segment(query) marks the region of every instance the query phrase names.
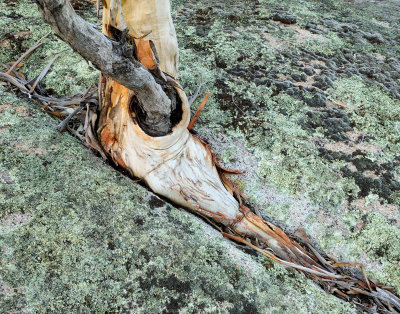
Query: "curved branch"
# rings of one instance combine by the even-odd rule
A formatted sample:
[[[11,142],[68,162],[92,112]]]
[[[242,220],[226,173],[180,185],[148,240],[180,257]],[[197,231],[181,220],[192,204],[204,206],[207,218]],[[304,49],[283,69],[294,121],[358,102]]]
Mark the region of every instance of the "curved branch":
[[[117,82],[134,91],[136,95],[141,101],[143,109],[146,113],[146,120],[144,123],[151,133],[158,136],[167,134],[169,132],[171,125],[170,117],[171,113],[171,101],[164,92],[160,85],[156,83],[153,77],[149,71],[137,61],[126,55],[124,45],[109,38],[96,29],[93,25],[87,22],[76,14],[69,1],[70,0],[35,0],[46,22],[49,24],[59,37],[67,43],[85,59],[89,61],[102,72],[112,78]]]

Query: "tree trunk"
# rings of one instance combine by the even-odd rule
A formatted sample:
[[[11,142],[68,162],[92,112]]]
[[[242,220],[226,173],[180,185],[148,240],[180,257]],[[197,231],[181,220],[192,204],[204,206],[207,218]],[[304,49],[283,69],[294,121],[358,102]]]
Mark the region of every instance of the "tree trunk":
[[[222,223],[240,235],[259,239],[280,258],[309,267],[322,274],[326,273],[300,246],[290,240],[281,230],[258,217],[241,204],[240,197],[236,192],[236,199],[230,184],[216,166],[212,153],[204,142],[189,132],[187,128],[190,118],[190,109],[187,97],[176,81],[177,75],[178,51],[175,31],[172,23],[169,0],[104,0],[103,32],[106,36],[100,34],[89,24],[75,14],[68,0],[36,0],[46,20],[61,38],[66,41],[85,58],[90,61],[102,71],[99,90],[100,94],[99,118],[90,124],[96,126],[96,133],[105,152],[119,165],[131,172],[131,174],[144,180],[152,190],[176,203]],[[123,45],[129,40],[135,49],[131,50]]]
[[[97,31],[94,26],[88,23],[76,14],[68,0],[35,0],[44,18],[51,26],[58,36],[67,43],[84,58],[89,61],[103,73],[107,76],[111,77],[118,83],[135,92],[136,96],[140,100],[144,114],[144,125],[148,128],[148,132],[154,135],[165,135],[171,130],[171,119],[172,105],[170,99],[163,90],[161,86],[144,66],[133,57],[133,52],[123,43],[113,40]]]
[[[257,238],[264,242],[281,258],[306,265],[317,265],[300,246],[295,247],[288,237],[277,234],[260,218],[255,215],[238,201],[222,182],[221,175],[217,169],[211,152],[201,140],[190,133],[187,128],[190,117],[190,109],[184,90],[174,87],[180,100],[176,103],[181,106],[181,118],[169,134],[159,137],[151,136],[144,131],[140,122],[135,93],[109,78],[105,78],[101,87],[102,101],[98,134],[102,145],[115,162],[127,169],[134,175],[144,180],[153,191],[183,206],[215,220],[231,228],[239,234]],[[128,0],[120,2],[119,0],[106,0],[103,15],[103,32],[109,36],[113,36],[113,29],[123,30],[127,27],[134,40],[138,60],[149,69],[159,68],[164,75],[177,79],[177,70],[178,50],[175,32],[171,18],[169,0]]]
[[[342,296],[350,297],[342,292],[349,289],[349,283],[357,287],[348,294],[356,292],[388,302],[388,297],[380,294],[380,290],[372,291],[373,286],[366,278],[366,284],[352,277],[340,274],[316,251],[312,249],[315,254],[309,253],[277,227],[257,216],[242,204],[240,195],[223,175],[224,169],[217,167],[212,153],[204,142],[189,132],[190,108],[185,93],[177,82],[178,52],[176,36],[171,17],[169,0],[103,0],[103,35],[92,26],[76,15],[68,0],[36,0],[45,19],[60,37],[84,57],[98,67],[102,72],[99,89],[100,102],[98,119],[96,114],[87,126],[93,126],[102,147],[107,155],[133,175],[144,180],[153,191],[179,204],[226,226],[231,233],[225,235],[235,240],[246,244],[281,263],[311,274],[316,281],[330,289],[334,287],[334,280]],[[257,239],[261,244],[257,247],[243,238]],[[125,45],[126,41],[131,44],[131,48]]]

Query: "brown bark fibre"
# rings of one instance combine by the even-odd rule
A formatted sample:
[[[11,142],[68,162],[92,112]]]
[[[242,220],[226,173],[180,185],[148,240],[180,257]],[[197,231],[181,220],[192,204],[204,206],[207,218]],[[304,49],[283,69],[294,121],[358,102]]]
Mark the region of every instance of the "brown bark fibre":
[[[186,95],[177,82],[178,47],[170,13],[169,0],[104,0],[103,31],[106,36],[99,35],[81,19],[77,18],[67,0],[36,0],[45,18],[53,27],[58,35],[89,60],[94,60],[101,71],[99,116],[95,115],[85,125],[94,127],[101,145],[105,152],[115,163],[128,170],[131,174],[144,180],[153,191],[189,209],[223,224],[230,233],[224,233],[227,237],[250,246],[276,261],[306,273],[319,283],[348,299],[355,294],[367,295],[372,300],[379,299],[397,307],[395,296],[382,292],[378,285],[371,284],[365,277],[365,282],[337,272],[333,265],[312,248],[310,253],[290,238],[279,228],[257,216],[242,204],[240,194],[223,175],[224,170],[218,167],[208,145],[189,132],[190,108]],[[128,36],[134,49],[128,58],[126,47],[108,38],[124,41],[125,28],[129,31]],[[257,245],[250,243],[246,238],[252,239]],[[378,300],[377,305],[384,307]]]
[[[106,77],[101,88],[101,103],[98,133],[102,146],[115,162],[128,170],[134,175],[145,180],[152,190],[181,205],[228,226],[237,233],[259,239],[269,247],[280,258],[307,266],[319,267],[317,263],[300,246],[295,244],[277,227],[270,228],[268,224],[241,204],[225,186],[216,167],[212,153],[202,141],[190,133],[187,128],[190,116],[190,110],[184,90],[176,89],[182,103],[182,119],[167,136],[151,137],[142,130],[137,114],[131,109],[135,96],[133,91]],[[170,45],[176,41],[175,34],[170,17],[169,0],[138,0],[122,1],[122,5],[116,0],[106,0],[103,16],[103,32],[112,37],[110,29],[128,26],[130,35],[134,38],[136,49],[136,58],[144,62],[149,69],[157,65],[165,75],[177,73],[177,45]],[[158,47],[168,47],[168,49],[158,51],[158,56],[163,62],[158,64],[152,50],[142,37],[147,34],[151,35],[151,41]]]

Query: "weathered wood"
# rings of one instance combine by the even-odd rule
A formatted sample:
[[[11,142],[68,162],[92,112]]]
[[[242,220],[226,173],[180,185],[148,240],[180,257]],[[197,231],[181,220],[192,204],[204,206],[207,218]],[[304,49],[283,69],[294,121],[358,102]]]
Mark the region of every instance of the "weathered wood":
[[[126,52],[126,46],[116,41],[112,40],[100,32],[92,25],[77,15],[68,0],[35,0],[46,22],[49,23],[58,36],[67,43],[84,58],[90,62],[103,73],[134,92],[141,104],[141,108],[145,113],[142,127],[150,134],[154,136],[159,136],[167,134],[171,128],[171,101],[149,71]]]
[[[157,54],[158,63],[161,70],[176,79],[178,74],[178,62],[179,52],[175,29],[173,23],[171,15],[170,0],[121,0],[121,7],[124,20],[130,32],[135,38],[139,38],[143,37],[147,40],[151,40],[154,45],[154,49]]]

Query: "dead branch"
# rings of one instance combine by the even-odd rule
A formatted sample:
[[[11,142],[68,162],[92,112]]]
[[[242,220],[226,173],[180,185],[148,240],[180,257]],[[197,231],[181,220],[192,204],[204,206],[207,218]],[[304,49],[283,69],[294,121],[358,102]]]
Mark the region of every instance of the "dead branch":
[[[126,48],[123,43],[112,40],[100,32],[92,25],[77,15],[68,0],[35,0],[45,20],[52,28],[60,38],[66,42],[85,59],[90,61],[97,68],[103,73],[133,91],[141,102],[142,109],[146,112],[142,127],[150,134],[154,136],[159,136],[167,134],[170,131],[171,125],[170,117],[171,113],[171,101],[167,96],[160,85],[155,80],[148,70],[131,56],[126,55]]]

